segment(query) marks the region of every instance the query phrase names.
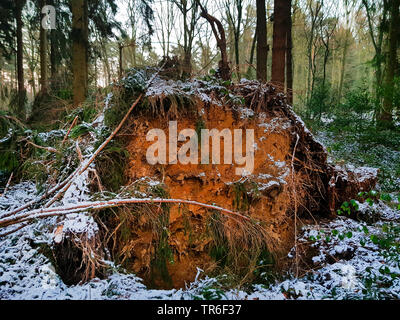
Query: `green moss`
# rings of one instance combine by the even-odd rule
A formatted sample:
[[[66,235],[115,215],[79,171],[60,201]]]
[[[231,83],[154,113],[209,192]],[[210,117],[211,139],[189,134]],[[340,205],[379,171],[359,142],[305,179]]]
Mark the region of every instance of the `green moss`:
[[[229,250],[227,246],[228,242],[225,235],[223,225],[223,218],[220,212],[214,211],[211,215],[207,222],[207,232],[213,240],[212,246],[210,247],[209,254],[216,262],[218,262],[221,267],[225,267],[228,262]]]
[[[18,148],[18,136],[23,134],[24,129],[17,123],[11,120],[6,113],[0,111],[0,155],[0,171],[7,175],[14,171],[19,165],[20,158],[20,154]]]
[[[189,247],[190,246],[193,244],[194,238],[193,229],[191,225],[190,216],[190,211],[185,208],[181,209],[181,206],[179,206],[179,215],[182,214],[183,220],[184,232],[185,236],[188,236]]]
[[[158,215],[157,230],[158,238],[157,240],[155,254],[151,262],[151,282],[154,284],[156,280],[160,280],[164,282],[167,286],[172,286],[172,280],[168,270],[168,264],[174,264],[174,258],[173,253],[169,244],[169,238],[170,234],[169,229],[170,206],[167,204],[161,204],[162,212]],[[151,187],[151,192],[155,197],[164,198],[169,198],[169,194],[162,184]]]
[[[101,178],[103,185],[110,191],[116,192],[124,185],[126,184],[127,179],[125,174],[126,166],[128,162],[129,154],[127,150],[123,146],[117,142],[113,142],[108,145],[96,159],[96,164],[97,170]]]
[[[260,197],[260,192],[257,183],[250,181],[243,182],[238,182],[234,183],[233,188],[234,197],[233,201],[233,205],[237,211],[241,211],[244,212],[249,210],[252,203]]]
[[[200,148],[201,145],[201,131],[205,129],[206,129],[206,124],[203,118],[201,116],[197,121],[195,130],[197,134],[199,141],[198,143]]]
[[[75,139],[79,137],[89,133],[89,132],[93,132],[95,131],[93,127],[88,123],[83,123],[76,126],[72,129],[70,133],[70,137],[73,139]]]
[[[96,114],[97,116],[98,110],[93,106],[95,102],[91,101],[85,101],[84,106],[76,109],[75,109],[65,117],[66,122],[71,122],[76,118],[74,117],[78,116],[78,121],[81,122],[85,123],[85,122],[89,123],[95,120]]]
[[[23,180],[27,180],[34,181],[36,185],[37,192],[39,193],[43,191],[44,190],[44,186],[48,178],[48,175],[47,170],[43,163],[39,162],[34,159],[28,159],[23,163],[19,169],[19,174]]]
[[[247,211],[249,208],[249,198],[246,187],[245,183],[240,182],[236,182],[233,186],[234,195],[233,204],[236,210],[241,211]]]

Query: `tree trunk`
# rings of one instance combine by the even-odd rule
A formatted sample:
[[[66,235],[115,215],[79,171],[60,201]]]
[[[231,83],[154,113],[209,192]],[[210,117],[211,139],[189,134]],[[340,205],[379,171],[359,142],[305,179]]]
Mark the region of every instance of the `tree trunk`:
[[[23,120],[25,120],[25,104],[26,92],[24,84],[24,80],[23,57],[23,40],[22,29],[23,25],[22,18],[22,9],[25,4],[26,0],[16,0],[15,5],[16,28],[17,46],[17,71],[18,93],[18,102],[17,115]]]
[[[288,101],[291,105],[293,102],[293,65],[292,48],[293,44],[292,37],[292,25],[291,4],[292,0],[288,0],[285,4],[286,4],[285,11],[285,20],[287,21],[286,26],[286,42],[287,40],[286,49],[286,92],[288,99]]]
[[[235,58],[236,66],[237,80],[240,81],[240,76],[241,78],[240,71],[240,58],[239,45],[241,32],[240,31],[240,27],[242,19],[242,10],[243,12],[242,1],[244,0],[237,0],[236,2],[237,14],[238,12],[237,24],[235,27],[234,33],[235,47]]]
[[[266,11],[266,7],[265,0],[257,0],[256,5],[257,3],[257,25],[256,29],[257,47],[257,79],[262,82],[267,82],[267,65],[268,53],[269,49],[267,41],[267,30]]]
[[[381,128],[389,128],[393,126],[393,107],[394,85],[395,72],[396,68],[397,60],[397,51],[399,31],[398,32],[399,22],[400,24],[399,12],[400,0],[391,0],[390,3],[391,17],[390,21],[389,34],[388,43],[389,41],[389,51],[387,57],[386,68],[386,72],[384,84],[384,97],[382,109],[379,115],[378,122],[378,126]]]
[[[86,98],[88,82],[88,5],[87,0],[71,0],[72,16],[72,52],[73,86],[74,104],[77,105],[81,104]]]
[[[214,35],[216,39],[217,45],[219,47],[221,55],[221,60],[219,61],[219,65],[218,76],[223,80],[227,81],[231,79],[231,71],[229,65],[227,52],[226,47],[227,47],[226,40],[225,31],[223,27],[221,22],[216,18],[208,13],[206,9],[202,6],[198,0],[196,1],[201,9],[201,17],[205,18],[210,24]]]
[[[348,50],[349,44],[348,45],[349,37],[349,32],[347,29],[346,34],[345,41],[344,45],[342,58],[341,61],[341,68],[339,84],[338,93],[338,99],[337,103],[338,105],[342,102],[341,101],[343,90],[344,80],[346,69],[346,63]]]
[[[272,71],[271,82],[276,85],[284,89],[285,83],[285,75],[286,55],[287,33],[287,28],[286,24],[289,22],[285,18],[285,9],[289,0],[274,0],[274,18],[273,39],[272,62]]]
[[[57,61],[57,53],[58,55],[57,46],[58,46],[57,41],[56,29],[52,29],[50,32],[50,65],[51,79],[55,79],[57,75],[58,70]],[[49,4],[55,6],[55,1],[53,0],[49,0]]]
[[[46,94],[48,90],[47,66],[47,29],[46,31],[40,23],[40,84],[41,88],[40,93],[42,94]],[[43,8],[46,4],[46,0],[40,0],[39,3],[39,9]]]
[[[247,72],[247,76],[249,79],[253,78],[253,66],[255,51],[257,40],[257,30],[254,35],[250,52],[249,66]]]
[[[121,80],[123,75],[123,44],[121,44],[123,43],[119,44],[119,80]]]
[[[57,50],[56,37],[55,30],[51,30],[50,33],[50,63],[51,77],[54,81],[54,79],[57,75],[58,68],[57,65]]]
[[[191,64],[192,56],[191,51],[192,49],[190,48],[184,52],[184,63],[183,70],[184,76],[185,78],[189,78],[191,76],[192,70],[192,62]]]

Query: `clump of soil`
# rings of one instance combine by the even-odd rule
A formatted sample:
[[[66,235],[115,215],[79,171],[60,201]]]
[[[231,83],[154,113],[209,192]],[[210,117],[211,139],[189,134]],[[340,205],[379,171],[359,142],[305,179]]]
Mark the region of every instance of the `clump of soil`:
[[[126,172],[131,184],[141,181],[159,185],[172,199],[186,199],[208,204],[212,204],[244,214],[261,226],[265,232],[259,234],[265,246],[253,251],[251,247],[246,248],[246,241],[235,240],[235,230],[239,239],[241,233],[235,228],[229,229],[229,218],[219,223],[223,231],[217,234],[210,229],[216,213],[194,205],[184,206],[175,205],[168,207],[168,222],[162,227],[168,230],[167,239],[160,240],[160,234],[156,235],[145,218],[139,219],[138,223],[130,225],[131,233],[125,241],[129,246],[123,245],[114,251],[118,254],[129,252],[129,262],[123,265],[144,278],[147,284],[162,287],[181,287],[193,280],[199,268],[209,273],[218,270],[229,261],[236,271],[245,271],[239,267],[245,263],[248,269],[241,276],[254,270],[257,258],[251,254],[260,256],[263,250],[273,256],[275,266],[285,265],[287,254],[294,244],[294,215],[309,217],[330,215],[328,187],[329,176],[326,151],[322,145],[316,141],[300,120],[286,103],[284,96],[276,93],[274,87],[253,82],[246,82],[230,88],[231,98],[221,97],[221,88],[202,83],[180,84],[170,81],[158,80],[148,97],[152,112],[143,111],[136,114],[124,134],[127,139],[127,149],[130,155]],[[254,172],[245,176],[235,175],[236,165],[188,164],[149,165],[146,158],[146,151],[154,142],[146,141],[146,134],[152,129],[161,129],[168,135],[169,121],[177,121],[179,131],[187,128],[199,131],[199,129],[236,130],[254,129],[255,138],[255,151]],[[241,251],[252,260],[253,268],[248,268],[249,262],[238,261],[229,256],[228,244],[223,241],[245,243]],[[167,240],[167,248],[161,270],[155,270],[161,265],[154,262],[160,242]],[[183,93],[189,84],[192,88],[188,99]],[[221,159],[224,153],[224,143],[221,139]],[[231,254],[236,251],[230,247]],[[241,102],[235,103],[235,97]]]
[[[194,280],[199,268],[210,274],[229,273],[241,284],[251,281],[258,268],[288,268],[287,256],[295,241],[295,221],[311,219],[328,218],[340,205],[338,195],[347,190],[359,190],[359,180],[355,174],[343,184],[342,173],[327,163],[327,153],[324,147],[316,140],[286,102],[285,96],[276,92],[274,86],[247,81],[227,87],[215,81],[194,80],[190,82],[169,81],[158,78],[147,91],[145,100],[133,115],[120,136],[129,154],[125,167],[125,177],[128,182],[119,195],[127,193],[132,197],[184,199],[218,206],[241,214],[244,218],[226,215],[194,204],[186,205],[147,204],[107,210],[98,215],[101,239],[114,260],[128,270],[142,277],[147,285],[160,288],[180,288]],[[146,158],[146,151],[155,141],[147,141],[146,136],[151,129],[161,129],[168,135],[169,121],[177,121],[178,131],[191,128],[197,132],[202,129],[237,130],[254,129],[254,170],[241,176],[236,175],[237,165],[219,164],[180,164],[150,165]],[[362,182],[364,188],[373,187],[377,178],[372,176]],[[222,164],[225,145],[221,138],[220,151]],[[244,137],[242,149],[247,150]]]
[[[199,101],[195,104],[199,111],[178,119],[178,131],[187,128],[196,130],[196,124],[201,120],[205,128],[221,130],[226,129],[254,129],[257,148],[255,155],[254,172],[246,177],[236,176],[234,165],[192,164],[186,165],[178,164],[150,166],[145,157],[147,148],[153,143],[146,141],[146,133],[150,130],[156,128],[168,131],[168,119],[158,118],[150,119],[144,115],[135,119],[132,124],[132,138],[127,145],[130,156],[127,173],[132,182],[150,177],[154,181],[163,182],[170,198],[192,200],[203,203],[212,204],[235,211],[242,212],[256,220],[262,222],[271,237],[270,248],[277,252],[285,252],[291,248],[293,233],[290,216],[291,199],[290,192],[290,167],[287,161],[291,151],[290,132],[280,129],[289,123],[275,122],[273,127],[267,128],[265,115],[241,119],[242,113],[231,108],[215,105],[207,105]],[[169,227],[170,232],[169,244],[174,254],[173,264],[168,264],[168,271],[173,281],[173,285],[179,287],[194,279],[198,267],[207,270],[215,268],[215,262],[209,257],[213,239],[206,232],[206,222],[211,213],[202,208],[190,205],[185,208],[186,214],[182,215],[182,208],[176,205],[170,208]],[[146,267],[148,261],[139,259],[135,263],[137,272]],[[135,256],[141,257],[142,245],[138,244]],[[143,242],[149,241],[146,236],[139,235]],[[225,152],[221,143],[221,155]],[[192,230],[186,230],[189,223]]]

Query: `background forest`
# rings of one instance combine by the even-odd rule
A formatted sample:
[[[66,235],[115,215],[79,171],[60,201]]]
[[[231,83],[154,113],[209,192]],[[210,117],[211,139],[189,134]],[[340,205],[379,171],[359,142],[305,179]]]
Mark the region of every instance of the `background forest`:
[[[178,78],[203,77],[216,72],[221,55],[210,24],[201,17],[201,6],[220,21],[226,34],[226,53],[233,81],[245,78],[272,82],[286,92],[295,109],[335,154],[337,158],[381,167],[385,176],[389,178],[389,189],[396,188],[391,178],[400,176],[400,164],[392,158],[382,165],[382,155],[388,155],[399,146],[398,125],[400,98],[398,91],[400,71],[397,52],[399,34],[398,0],[371,1],[367,0],[316,1],[311,0],[274,1],[236,0],[207,1],[187,0],[79,0],[69,1],[57,0],[17,1],[5,0],[0,4],[0,111],[12,114],[32,125],[56,124],[65,110],[71,110],[86,100],[91,107],[85,112],[90,113],[94,102],[106,93],[109,85],[122,77],[127,69],[158,65],[165,57],[173,57],[179,66]],[[46,4],[56,7],[55,14],[55,29],[39,28],[47,16],[40,11]],[[369,152],[372,147],[376,149],[374,153]]]
[[[399,193],[400,187],[400,0],[1,0],[0,6],[0,226],[5,230],[0,237],[0,298],[88,298],[84,290],[93,288],[97,298],[203,298],[208,299],[261,297],[266,299],[331,298],[383,299],[400,297]],[[185,290],[159,292],[146,289],[137,278],[118,269],[121,264],[139,261],[135,242],[146,238],[133,232],[139,222],[151,229],[153,247],[144,260],[151,273],[169,277],[167,266],[173,265],[175,251],[171,251],[170,208],[177,209],[190,247],[192,233],[184,210],[173,206],[172,202],[193,205],[193,201],[170,198],[164,184],[165,169],[156,168],[161,182],[155,182],[148,176],[138,179],[135,172],[128,176],[128,166],[143,172],[148,164],[133,162],[144,140],[134,140],[145,131],[148,119],[186,116],[194,102],[228,106],[240,116],[245,126],[268,114],[270,122],[254,125],[265,134],[271,126],[287,138],[283,164],[272,157],[267,169],[287,167],[284,186],[276,192],[292,205],[282,212],[282,221],[290,226],[279,231],[294,229],[285,244],[292,249],[281,254],[292,263],[286,276],[268,247],[273,241],[260,232],[265,226],[247,217],[261,198],[269,204],[259,210],[265,219],[270,203],[278,203],[275,196],[260,196],[258,185],[241,180],[222,183],[232,189],[226,196],[226,203],[241,214],[214,205],[214,199],[199,204],[212,213],[204,226],[208,232],[195,232],[199,237],[211,231],[211,250],[202,249],[214,259],[220,275],[228,276],[228,285],[216,278],[195,279]],[[241,218],[237,234],[219,231],[221,212]],[[193,123],[197,131],[208,127],[205,121],[224,114],[220,111],[203,116],[204,109],[201,103]],[[241,258],[250,259],[244,277],[233,268],[225,268],[233,256],[233,266]],[[202,172],[193,179],[201,186],[184,194],[212,196],[203,185]],[[113,249],[117,254],[110,265],[104,266],[103,246],[110,246],[114,238]],[[176,193],[181,197],[181,187],[191,185],[173,171],[170,176],[178,179]],[[356,288],[342,282],[347,273],[358,283]],[[41,284],[50,274],[55,283],[51,290]],[[333,219],[325,222],[323,214],[328,208]],[[278,144],[264,137],[274,151]],[[72,219],[56,220],[65,214],[72,214]],[[132,211],[145,218],[136,221]],[[272,174],[257,175],[270,180]],[[149,185],[143,194],[141,183]],[[113,273],[108,279],[103,269]],[[89,282],[98,276],[102,281]],[[79,233],[82,238],[67,235]],[[308,254],[303,247],[313,248]]]

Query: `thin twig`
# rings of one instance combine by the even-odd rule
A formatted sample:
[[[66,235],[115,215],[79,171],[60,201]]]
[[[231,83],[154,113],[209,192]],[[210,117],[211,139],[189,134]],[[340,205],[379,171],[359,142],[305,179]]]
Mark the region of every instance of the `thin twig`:
[[[8,190],[10,184],[13,177],[13,172],[12,172],[9,178],[4,191],[2,195],[3,196],[5,196]]]
[[[76,150],[81,164],[83,161],[83,157],[82,152],[79,145],[79,141],[77,139],[76,142]]]
[[[48,147],[44,147],[36,144],[30,141],[28,141],[28,145],[29,144],[39,149],[45,150],[51,153],[59,153],[61,152],[55,149],[56,148]]]
[[[69,128],[69,129],[64,138],[61,145],[65,145],[64,144],[68,137],[71,131],[76,124],[77,121],[79,116],[77,115],[74,119],[70,127]]]
[[[295,176],[294,164],[295,156],[298,143],[300,138],[298,134],[296,134],[297,138],[292,157],[291,167],[292,169],[292,181],[294,198],[295,206],[294,222],[295,236],[295,247],[294,245],[295,251],[295,256],[296,274],[296,278],[298,278],[299,274],[298,258],[297,237],[297,214],[298,208],[296,191],[295,186],[295,179],[294,174]]]
[[[22,229],[28,225],[28,223],[24,223],[26,224],[23,224],[20,226],[10,231],[0,234],[0,238],[2,238],[6,236],[14,233]]]

